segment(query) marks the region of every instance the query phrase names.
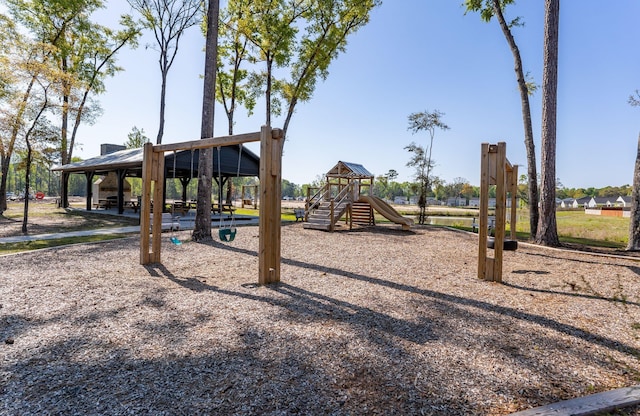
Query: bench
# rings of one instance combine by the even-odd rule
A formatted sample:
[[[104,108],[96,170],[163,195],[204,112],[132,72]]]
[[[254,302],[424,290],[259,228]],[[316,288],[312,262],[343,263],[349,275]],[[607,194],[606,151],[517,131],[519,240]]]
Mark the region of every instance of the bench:
[[[134,213],[136,213],[138,212],[139,206],[137,202],[135,201],[124,201],[124,207],[122,208],[128,208],[132,209]]]
[[[224,204],[212,203],[211,206],[212,213],[222,214],[224,212],[228,212],[230,216],[235,211],[235,207],[231,204]]]
[[[296,222],[300,219],[300,220],[304,221],[305,215],[305,210],[301,208],[295,208],[294,211]]]

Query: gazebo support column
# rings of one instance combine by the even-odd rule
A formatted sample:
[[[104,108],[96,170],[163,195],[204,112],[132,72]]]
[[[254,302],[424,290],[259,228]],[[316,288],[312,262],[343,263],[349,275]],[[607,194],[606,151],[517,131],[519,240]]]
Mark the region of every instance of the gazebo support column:
[[[117,181],[117,197],[118,201],[117,202],[118,214],[121,215],[124,213],[124,181],[126,176],[127,170],[125,169],[116,169]]]
[[[91,171],[87,172],[85,172],[86,182],[86,209],[87,211],[91,211],[93,195],[93,180],[95,176],[95,172]]]
[[[187,201],[187,189],[189,184],[191,180],[191,178],[180,178],[180,182],[182,187],[182,201],[185,202]]]
[[[61,205],[62,208],[68,208],[69,205],[68,200],[68,187],[69,177],[70,173],[66,172],[63,172],[61,176],[61,185],[60,189]]]

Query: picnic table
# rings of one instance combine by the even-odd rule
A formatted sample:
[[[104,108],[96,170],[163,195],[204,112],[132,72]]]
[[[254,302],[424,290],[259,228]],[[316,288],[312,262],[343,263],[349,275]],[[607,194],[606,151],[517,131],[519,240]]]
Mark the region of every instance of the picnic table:
[[[235,211],[235,207],[231,204],[224,203],[220,204],[215,202],[211,204],[211,212],[215,214],[220,214],[224,212],[231,214]],[[192,200],[188,202],[187,201],[186,206],[190,209],[197,209],[197,201]]]

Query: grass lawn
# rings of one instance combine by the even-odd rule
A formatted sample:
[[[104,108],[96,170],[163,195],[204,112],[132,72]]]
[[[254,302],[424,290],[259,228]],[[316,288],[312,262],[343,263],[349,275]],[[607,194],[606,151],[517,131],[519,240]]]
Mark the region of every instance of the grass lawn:
[[[581,210],[579,211],[557,211],[556,219],[560,241],[564,243],[569,243],[600,247],[617,248],[621,249],[625,247],[628,241],[629,225],[629,218],[612,217],[593,215],[587,215]],[[522,232],[524,238],[528,238],[529,233],[528,210],[521,210],[518,214],[518,222],[517,226],[518,236]]]
[[[596,247],[622,249],[627,246],[629,229],[629,218],[612,217],[593,215],[586,215],[583,210],[557,211],[556,218],[559,238],[562,243],[575,244]],[[517,239],[526,241],[530,238],[529,213],[528,209],[520,209],[517,213]],[[471,230],[468,226],[453,226],[457,228]],[[454,215],[451,208],[448,215]],[[511,229],[507,223],[507,230]]]

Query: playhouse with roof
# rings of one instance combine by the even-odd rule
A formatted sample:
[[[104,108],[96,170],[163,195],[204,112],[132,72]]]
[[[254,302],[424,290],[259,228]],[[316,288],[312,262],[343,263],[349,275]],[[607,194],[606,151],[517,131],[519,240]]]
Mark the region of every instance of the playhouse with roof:
[[[338,222],[343,218],[351,230],[354,225],[363,226],[370,226],[375,225],[374,211],[376,211],[391,221],[401,225],[403,230],[408,230],[413,225],[413,221],[400,215],[396,210],[383,200],[373,195],[374,176],[361,164],[340,161],[326,173],[326,184],[320,188],[308,188],[305,209],[305,219],[304,228],[328,231],[334,231]]]

